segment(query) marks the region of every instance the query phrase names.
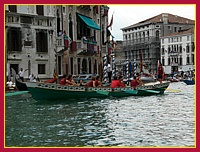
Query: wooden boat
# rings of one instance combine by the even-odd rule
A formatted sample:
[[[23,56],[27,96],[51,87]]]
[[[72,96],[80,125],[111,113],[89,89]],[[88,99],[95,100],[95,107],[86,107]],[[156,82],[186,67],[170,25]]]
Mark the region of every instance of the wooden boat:
[[[27,91],[28,89],[25,82],[20,81],[17,77],[15,77],[15,81],[17,89],[20,91]]]
[[[190,80],[186,79],[182,79],[181,82],[182,80],[185,84],[190,85],[194,85],[195,84],[195,80],[193,79]]]
[[[146,84],[145,86],[141,86],[136,88],[136,90],[130,87],[122,88],[115,88],[113,89],[108,87],[104,87],[88,88],[81,86],[67,86],[58,84],[46,83],[36,83],[26,82],[28,89],[34,99],[39,100],[66,100],[71,98],[75,99],[88,98],[106,98],[110,96],[113,97],[118,97],[139,96],[147,96],[154,95],[163,94],[164,92],[168,87],[170,82],[165,82],[161,84],[155,83]]]
[[[10,92],[15,91],[17,90],[16,86],[10,87],[6,86],[5,89],[6,92]]]

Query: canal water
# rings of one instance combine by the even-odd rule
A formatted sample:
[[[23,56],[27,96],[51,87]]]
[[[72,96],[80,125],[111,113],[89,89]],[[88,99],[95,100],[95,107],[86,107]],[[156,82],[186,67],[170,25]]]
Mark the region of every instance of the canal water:
[[[195,112],[194,85],[187,85],[182,82],[171,83],[169,87],[170,90],[166,91],[164,95],[160,95],[147,97],[130,97],[117,99],[115,98],[103,99],[77,100],[55,101],[37,101],[32,98],[30,94],[26,94],[10,97],[6,97],[5,102],[5,146],[8,147],[14,146],[21,147],[42,147],[73,147],[77,146],[84,147],[86,146],[93,147],[99,146],[104,147],[112,146],[123,147],[133,147],[138,146],[143,147],[174,146],[172,147],[187,146],[191,147],[195,146]],[[180,93],[176,91],[180,89]]]

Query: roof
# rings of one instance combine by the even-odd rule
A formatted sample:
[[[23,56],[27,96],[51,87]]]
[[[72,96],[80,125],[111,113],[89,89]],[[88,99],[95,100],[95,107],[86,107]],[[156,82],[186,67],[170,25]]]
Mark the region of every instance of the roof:
[[[151,18],[147,19],[135,24],[122,28],[121,30],[128,29],[132,27],[139,26],[137,25],[143,24],[158,23],[163,23],[163,18],[166,17],[167,17],[168,21],[168,23],[186,24],[194,24],[195,22],[195,21],[190,19],[175,15],[167,13],[164,13],[160,14]]]
[[[192,27],[188,29],[179,30],[178,32],[171,33],[163,36],[163,37],[167,37],[172,36],[180,35],[193,34],[194,32],[194,28]]]

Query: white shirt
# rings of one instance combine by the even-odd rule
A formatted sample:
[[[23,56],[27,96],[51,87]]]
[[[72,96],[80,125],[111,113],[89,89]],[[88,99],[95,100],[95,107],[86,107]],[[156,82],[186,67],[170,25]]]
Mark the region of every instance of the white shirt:
[[[34,76],[31,75],[29,76],[30,82],[36,82],[36,80]]]
[[[109,63],[107,66],[107,70],[106,68],[107,72],[111,72],[111,65]]]
[[[20,69],[19,74],[19,76],[22,77],[24,76],[24,72],[26,71],[22,70],[22,72]]]
[[[7,84],[8,87],[12,87],[13,84],[12,81],[8,81]]]

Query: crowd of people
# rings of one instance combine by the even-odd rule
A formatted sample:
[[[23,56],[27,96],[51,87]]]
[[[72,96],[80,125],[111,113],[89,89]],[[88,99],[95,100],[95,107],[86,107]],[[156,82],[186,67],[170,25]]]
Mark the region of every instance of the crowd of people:
[[[103,86],[102,81],[101,83],[99,75],[95,76],[93,76],[89,82],[83,82],[83,80],[78,81],[80,82],[75,82],[73,78],[73,75],[70,74],[70,75],[64,77],[59,80],[59,84],[69,86],[77,86],[94,87],[99,87]],[[111,80],[110,87],[111,88],[127,87],[126,86],[126,85],[123,80],[125,78],[121,75],[117,76],[118,75],[114,76],[113,80]],[[142,86],[145,84],[141,81],[140,74],[137,74],[137,77],[136,75],[132,81],[131,79],[130,86],[131,88],[132,86],[135,90],[137,86]],[[53,82],[49,82],[47,83],[51,83]]]

